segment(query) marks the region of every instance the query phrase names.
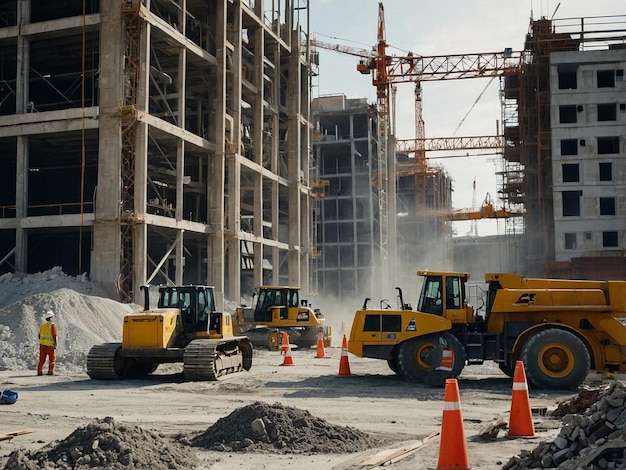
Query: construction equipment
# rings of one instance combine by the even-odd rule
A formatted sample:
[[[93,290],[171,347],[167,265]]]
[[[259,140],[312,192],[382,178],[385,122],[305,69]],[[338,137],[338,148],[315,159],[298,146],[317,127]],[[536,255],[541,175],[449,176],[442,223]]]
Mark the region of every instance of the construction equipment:
[[[525,278],[517,274],[490,273],[485,275],[488,291],[468,285],[469,273],[417,271],[424,280],[416,312],[404,301],[399,287],[400,310],[392,310],[390,305],[384,304],[377,310],[367,308],[368,298],[355,315],[350,335],[349,352],[359,357],[385,359],[394,372],[410,382],[422,382],[436,386],[444,385],[446,378],[457,378],[466,364],[482,364],[485,360],[495,361],[504,373],[512,378],[517,360],[524,362],[528,382],[538,388],[573,389],[583,382],[590,370],[613,372],[626,370],[626,281],[557,280]],[[476,309],[470,304],[470,300],[478,304]]]
[[[251,339],[255,345],[277,351],[279,344],[280,332],[287,332],[290,344],[294,344],[299,348],[309,348],[316,345],[319,331],[323,336],[324,347],[331,347],[331,328],[325,325],[325,317],[319,309],[313,310],[307,300],[300,300],[299,293],[300,287],[272,286],[260,286],[253,295],[253,307],[241,306],[237,308],[233,317],[235,328],[239,335],[244,335]]]
[[[252,344],[246,336],[234,336],[233,322],[230,314],[216,312],[214,287],[191,285],[187,286],[159,286],[158,308],[150,310],[147,286],[143,286],[145,297],[144,311],[124,316],[122,343],[110,343],[92,346],[87,358],[87,374],[93,379],[121,379],[142,377],[154,372],[159,364],[183,362],[183,373],[186,380],[199,381],[216,380],[221,376],[250,369],[252,364]]]

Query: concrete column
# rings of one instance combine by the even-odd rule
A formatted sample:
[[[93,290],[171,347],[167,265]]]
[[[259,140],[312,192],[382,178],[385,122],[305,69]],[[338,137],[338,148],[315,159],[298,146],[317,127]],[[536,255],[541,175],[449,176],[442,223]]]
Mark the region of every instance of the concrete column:
[[[15,267],[16,271],[27,272],[27,259],[28,231],[22,227],[21,221],[28,216],[28,198],[29,156],[28,152],[29,146],[28,136],[18,136],[16,151],[16,217],[20,224],[16,229],[16,236]],[[30,45],[29,40],[20,34],[17,41],[16,100],[16,114],[26,113],[28,108],[29,95]],[[17,25],[25,25],[30,23],[30,0],[19,0],[17,11]]]
[[[242,93],[241,89],[242,73],[242,38],[240,33],[236,33],[233,39],[234,50],[232,54],[232,74],[233,86],[231,99],[233,110],[233,119],[232,140],[235,147],[235,156],[228,158],[227,164],[229,169],[228,174],[228,186],[227,190],[228,198],[228,231],[230,236],[226,241],[228,245],[228,262],[225,267],[228,274],[228,298],[234,300],[240,299],[241,293],[241,258],[240,231],[241,177],[240,149],[242,148]],[[241,3],[235,3],[232,7],[234,11],[232,28],[237,32],[241,30]]]
[[[139,287],[146,283],[149,268],[147,264],[148,254],[148,227],[141,216],[147,212],[148,151],[149,127],[145,122],[138,121],[136,125],[135,172],[135,197],[134,204],[135,212],[138,216],[134,237],[134,260],[135,282],[134,288],[135,302],[141,304],[143,293]],[[149,47],[151,36],[151,25],[145,21],[142,26],[142,39],[140,47],[139,71],[138,84],[136,92],[136,105],[138,110],[147,112],[149,108],[149,76],[150,58]]]
[[[29,155],[28,140],[28,136],[17,136],[17,142],[16,155],[17,159],[16,176],[16,218],[20,223],[16,229],[15,270],[19,272],[28,272],[27,267],[28,230],[22,227],[22,222],[28,215],[27,211],[28,199]]]
[[[185,143],[183,139],[178,138],[177,147],[176,176],[176,220],[180,222],[181,220],[185,219],[184,194],[185,152]],[[185,113],[186,99],[186,66],[187,52],[185,47],[181,47],[179,55],[177,87],[178,97],[177,109],[178,115],[178,125],[181,129],[185,129],[185,125],[186,117]],[[177,241],[175,255],[176,262],[175,271],[175,283],[181,286],[184,282],[184,270],[185,266],[184,251],[184,230],[180,229],[177,235]],[[184,33],[185,20],[181,19]],[[184,14],[184,9],[180,14]]]
[[[289,252],[288,257],[288,272],[289,286],[301,285],[300,274],[301,226],[301,203],[300,194],[302,185],[300,160],[301,152],[301,129],[300,122],[301,116],[300,112],[301,108],[300,94],[301,88],[300,60],[298,52],[300,48],[298,35],[294,34],[295,39],[291,44],[291,53],[289,59],[288,107],[289,111],[288,122],[288,178],[289,182],[288,193],[289,200],[288,209],[289,216],[288,235]]]
[[[307,54],[307,65],[301,65],[300,102],[300,111],[302,119],[301,128],[301,146],[300,153],[301,171],[303,175],[303,181],[300,186],[301,236],[300,269],[300,285],[303,290],[303,295],[308,295],[310,287],[310,250],[313,245],[313,232],[311,224],[312,204],[310,196],[307,188],[310,187],[310,161],[312,153],[312,122],[310,106],[310,92],[311,88],[310,83],[311,78],[310,73],[309,54]],[[307,10],[307,19],[310,13]],[[295,36],[300,37],[300,33]]]
[[[265,44],[263,31],[260,26],[252,36],[252,45],[255,51],[254,62],[253,79],[258,91],[252,106],[253,110],[254,130],[253,137],[254,141],[253,156],[255,162],[262,166],[264,149],[263,144],[265,139],[264,118],[264,66]],[[253,233],[260,240],[263,236],[263,179],[260,173],[254,175],[253,192]],[[254,259],[253,282],[255,287],[263,284],[263,269],[264,247],[263,243],[254,243]],[[261,2],[257,2],[255,10],[261,19],[262,17]],[[277,133],[268,129],[273,136]]]
[[[121,172],[121,123],[119,111],[122,99],[125,95],[124,70],[124,47],[125,41],[121,6],[118,2],[106,1],[101,3],[100,52],[99,104],[100,108],[98,180],[95,203],[94,241],[91,259],[91,271],[92,279],[104,282],[116,282],[120,271],[121,249],[120,218],[121,190],[120,184]]]
[[[253,224],[254,235],[260,240],[263,236],[263,193],[262,189],[263,179],[261,174],[256,174],[254,183],[253,210]],[[263,269],[264,247],[263,243],[254,243],[254,269],[253,273],[254,285],[256,287],[261,285],[264,283],[263,276]]]
[[[226,40],[226,16],[227,0],[217,0],[216,5],[216,26],[215,35],[218,46],[216,53],[217,63],[215,81],[215,97],[213,109],[213,124],[210,128],[210,134],[209,138],[215,145],[215,152],[209,156],[208,169],[208,209],[207,220],[213,231],[207,241],[208,275],[208,284],[214,286],[219,301],[223,302],[225,282],[224,277],[225,258],[224,235],[224,209],[225,141],[226,87],[226,50],[224,45]]]
[[[177,143],[176,184],[176,207],[175,214],[176,220],[180,222],[184,217],[183,197],[184,193],[184,184],[183,180],[185,167],[184,162],[184,154],[185,142],[180,138]],[[184,256],[184,229],[177,229],[177,241],[175,251],[175,269],[174,282],[178,285],[184,284],[184,267],[185,263]]]

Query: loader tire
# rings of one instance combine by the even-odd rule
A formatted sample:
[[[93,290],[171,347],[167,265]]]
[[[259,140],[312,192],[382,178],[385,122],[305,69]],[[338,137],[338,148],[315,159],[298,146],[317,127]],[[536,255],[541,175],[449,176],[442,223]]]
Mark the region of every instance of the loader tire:
[[[397,375],[402,375],[398,366],[397,359],[396,357],[393,357],[389,359],[388,358],[387,362],[390,369]]]
[[[510,368],[512,367],[507,363],[499,363],[498,365],[500,370],[506,375],[511,378],[515,377],[514,376],[514,368]]]
[[[443,332],[410,339],[401,344],[398,350],[397,364],[403,378],[409,382],[425,383],[432,386],[440,386],[444,384],[446,379],[457,377],[465,366],[466,354],[460,342],[451,333]],[[444,371],[432,370],[433,363],[437,367],[441,361],[442,347],[452,348],[455,358],[451,371]]]
[[[576,389],[585,379],[589,372],[591,363],[589,351],[580,338],[568,331],[555,328],[549,328],[541,331],[530,337],[521,349],[520,360],[523,361],[528,382],[538,388],[547,389],[558,389],[565,390]]]
[[[435,341],[434,335],[425,335],[427,336],[412,338],[402,343],[398,349],[397,364],[401,376],[408,382],[421,383],[429,372],[431,365]]]
[[[451,370],[441,370],[435,365],[424,379],[424,384],[434,387],[441,387],[445,385],[447,379],[459,377],[465,365],[467,357],[464,348],[458,339],[450,333],[446,332],[440,334],[440,338],[438,342],[436,353],[433,357],[435,364],[439,364],[441,360],[444,348],[453,350],[454,360]]]

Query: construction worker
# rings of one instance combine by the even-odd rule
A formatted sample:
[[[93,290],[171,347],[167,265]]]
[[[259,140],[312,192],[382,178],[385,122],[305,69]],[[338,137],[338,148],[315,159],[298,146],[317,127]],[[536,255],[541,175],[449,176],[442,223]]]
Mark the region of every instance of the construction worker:
[[[48,358],[48,375],[54,375],[54,370],[56,359],[57,331],[56,325],[52,320],[55,314],[51,309],[44,314],[45,321],[41,326],[39,330],[39,359],[37,367],[37,375],[41,377],[46,358]]]

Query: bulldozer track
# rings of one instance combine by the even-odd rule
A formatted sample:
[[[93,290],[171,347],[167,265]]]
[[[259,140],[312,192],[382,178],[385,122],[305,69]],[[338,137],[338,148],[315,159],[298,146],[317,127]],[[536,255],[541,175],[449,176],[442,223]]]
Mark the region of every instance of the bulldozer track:
[[[250,369],[252,353],[251,347],[247,338],[234,338],[230,340],[200,339],[192,341],[185,349],[183,363],[184,379],[194,381],[215,381],[222,376]]]
[[[98,380],[117,379],[121,377],[116,370],[116,353],[121,347],[121,343],[107,343],[93,346],[89,352],[87,358],[87,373],[90,378]]]

